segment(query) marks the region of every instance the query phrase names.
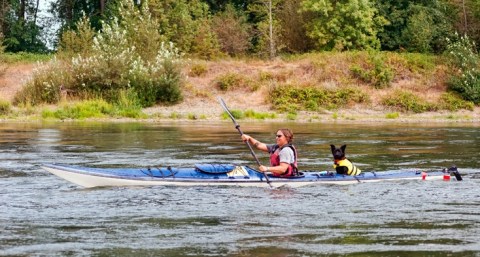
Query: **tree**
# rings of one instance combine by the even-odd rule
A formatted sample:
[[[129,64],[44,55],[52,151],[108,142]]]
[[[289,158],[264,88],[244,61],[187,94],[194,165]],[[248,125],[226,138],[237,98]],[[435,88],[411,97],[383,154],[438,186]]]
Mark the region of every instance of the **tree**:
[[[476,0],[456,0],[452,2],[451,6],[455,7],[450,9],[453,11],[456,11],[456,18],[453,23],[455,30],[462,34],[467,36],[476,43],[478,50],[480,50],[480,1]]]
[[[159,29],[168,41],[172,41],[180,49],[184,52],[189,53],[193,51],[194,42],[200,28],[204,23],[204,19],[208,17],[208,5],[200,0],[149,0],[148,6],[153,18],[155,18],[158,22]]]
[[[6,51],[15,52],[25,51],[28,52],[46,52],[48,50],[44,42],[42,42],[42,28],[37,23],[37,16],[39,4],[38,0],[22,0],[18,1],[12,0],[8,1],[4,0],[1,5],[2,9],[2,29],[4,36],[4,44],[6,48]]]
[[[255,17],[255,30],[257,39],[256,46],[256,50],[261,54],[267,53],[271,60],[276,56],[276,52],[282,47],[278,40],[280,33],[281,27],[280,29],[279,21],[276,16],[277,7],[280,3],[280,0],[256,0],[248,5],[248,10],[249,14]]]
[[[338,1],[330,0],[304,0],[302,10],[312,12],[317,16],[308,24],[308,33],[311,38],[315,40],[319,49],[330,50],[341,50],[366,49],[372,48],[376,49],[380,47],[380,42],[377,37],[378,33],[386,23],[385,19],[377,14],[377,10],[369,0],[342,0]]]
[[[247,22],[247,17],[240,12],[234,9],[233,5],[227,5],[224,11],[218,13],[212,17],[213,30],[214,30],[216,34],[222,51],[232,56],[241,55],[246,53],[250,46],[250,41],[249,43],[251,27]]]
[[[402,49],[414,52],[441,52],[445,49],[446,43],[445,39],[452,36],[453,32],[452,25],[457,15],[457,10],[444,1],[439,1],[421,0],[417,1],[407,0],[384,0],[375,2],[380,14],[386,18],[389,22],[378,35],[383,50],[398,50]]]
[[[279,6],[277,13],[280,29],[281,27],[279,41],[283,43],[285,51],[292,53],[302,53],[313,49],[314,43],[312,39],[307,36],[306,24],[307,24],[313,19],[313,13],[306,11],[301,12],[301,4],[302,0],[284,0]]]

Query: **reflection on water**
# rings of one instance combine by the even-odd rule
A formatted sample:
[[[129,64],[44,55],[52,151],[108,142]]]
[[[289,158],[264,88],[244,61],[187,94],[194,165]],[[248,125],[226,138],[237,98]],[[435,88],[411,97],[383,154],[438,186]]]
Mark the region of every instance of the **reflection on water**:
[[[456,164],[464,175],[464,181],[415,181],[366,183],[344,186],[316,186],[297,189],[285,188],[275,189],[224,187],[151,187],[83,189],[47,173],[39,168],[41,164],[54,162],[97,167],[190,166],[196,163],[225,162],[254,165],[253,158],[230,121],[211,124],[190,122],[173,124],[111,123],[2,123],[0,130],[0,256],[7,256],[186,256],[407,256],[480,256],[480,203],[479,156],[480,131],[476,126],[417,126],[406,124],[385,125],[367,124],[277,124],[256,122],[242,124],[242,130],[263,142],[273,142],[275,129],[289,126],[294,132],[302,169],[331,170],[332,160],[328,144],[347,144],[347,155],[364,170],[437,169]],[[267,163],[268,157],[258,152],[261,162]]]

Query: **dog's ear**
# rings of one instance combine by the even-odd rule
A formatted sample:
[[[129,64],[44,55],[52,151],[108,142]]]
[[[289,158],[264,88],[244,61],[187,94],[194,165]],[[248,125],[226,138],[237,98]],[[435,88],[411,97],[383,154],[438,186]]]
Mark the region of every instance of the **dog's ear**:
[[[347,145],[342,145],[341,148],[342,152],[345,153],[345,150]]]
[[[332,153],[333,153],[336,147],[334,147],[336,146],[332,144],[330,145],[331,149]]]

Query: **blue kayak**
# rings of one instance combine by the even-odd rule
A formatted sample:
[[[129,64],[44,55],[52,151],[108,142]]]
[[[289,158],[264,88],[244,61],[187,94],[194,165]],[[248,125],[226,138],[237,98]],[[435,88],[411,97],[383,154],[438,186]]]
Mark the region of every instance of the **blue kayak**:
[[[143,186],[163,185],[180,186],[209,186],[214,185],[231,186],[278,187],[283,186],[298,187],[319,184],[352,184],[356,183],[401,180],[415,180],[450,179],[450,174],[454,172],[451,167],[449,170],[424,172],[419,170],[405,171],[363,172],[357,176],[348,176],[325,171],[302,171],[299,176],[283,178],[269,175],[268,184],[263,173],[246,166],[238,166],[231,164],[198,164],[193,167],[182,168],[162,167],[132,168],[98,168],[74,166],[55,164],[45,164],[42,168],[55,175],[73,183],[87,188],[94,187]],[[454,178],[461,180],[456,174]]]

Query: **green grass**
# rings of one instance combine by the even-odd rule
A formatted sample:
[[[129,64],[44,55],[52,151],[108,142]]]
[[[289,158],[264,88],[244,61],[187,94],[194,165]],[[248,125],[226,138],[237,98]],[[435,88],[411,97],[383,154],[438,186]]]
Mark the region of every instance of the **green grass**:
[[[126,107],[126,108],[111,104],[103,100],[99,99],[100,100],[87,100],[70,104],[68,103],[60,105],[60,107],[53,110],[49,109],[44,109],[41,113],[42,118],[47,119],[58,119],[62,120],[67,119],[79,119],[79,120],[91,118],[119,117],[134,118],[147,118],[147,115],[142,112],[139,108]]]
[[[240,111],[242,110],[230,110],[230,111],[232,115],[235,119],[244,119],[244,118],[261,120],[270,119],[274,119],[278,116],[274,113],[268,113],[256,112],[252,110]],[[230,118],[230,116],[225,112],[221,113],[221,118],[225,120]]]
[[[396,119],[400,117],[400,114],[398,112],[395,112],[391,113],[387,113],[386,116],[387,119]]]
[[[18,52],[20,53],[5,53],[1,54],[1,57],[5,63],[33,63],[37,62],[48,61],[52,59],[54,55],[50,54],[38,54],[22,52]]]
[[[11,105],[8,101],[0,100],[0,116],[4,115],[8,115],[11,111]]]

